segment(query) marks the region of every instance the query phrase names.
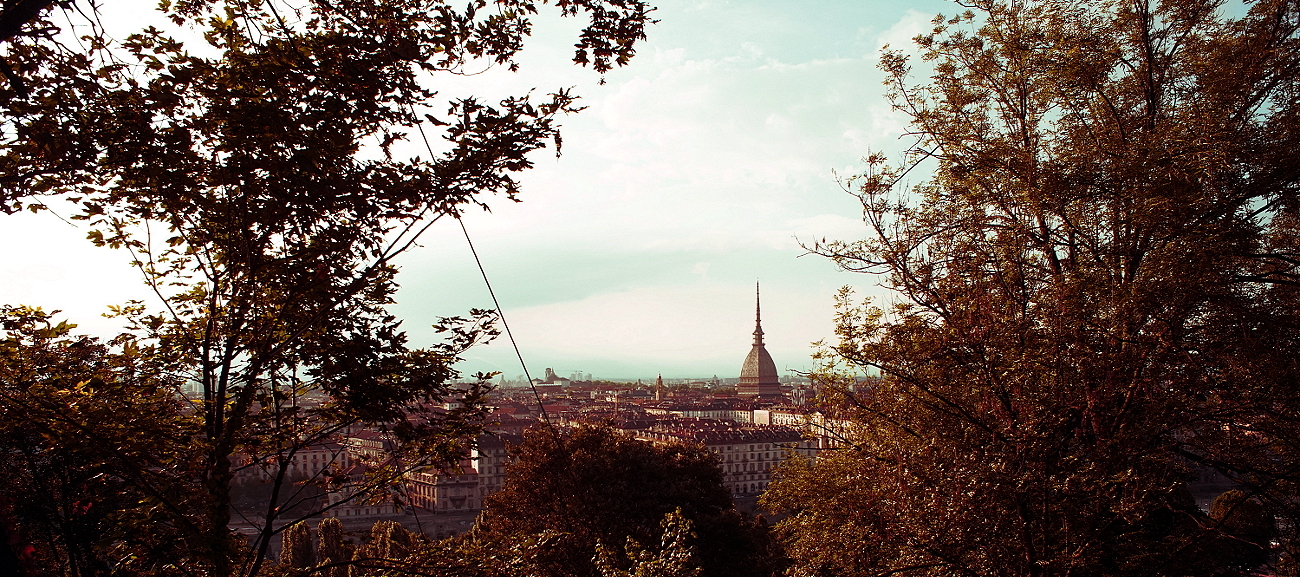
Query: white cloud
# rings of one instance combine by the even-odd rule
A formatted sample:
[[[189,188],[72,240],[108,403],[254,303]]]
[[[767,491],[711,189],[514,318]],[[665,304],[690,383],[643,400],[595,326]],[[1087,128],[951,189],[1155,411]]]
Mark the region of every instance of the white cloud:
[[[888,46],[892,50],[900,50],[906,52],[913,52],[916,47],[914,40],[916,36],[929,33],[933,27],[932,21],[935,15],[921,12],[910,8],[906,14],[889,28],[877,36],[876,45],[882,47]]]

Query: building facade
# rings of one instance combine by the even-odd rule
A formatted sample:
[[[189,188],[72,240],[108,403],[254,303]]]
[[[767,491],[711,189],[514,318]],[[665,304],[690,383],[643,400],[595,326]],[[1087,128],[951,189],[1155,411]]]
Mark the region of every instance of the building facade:
[[[688,443],[701,443],[718,457],[725,485],[734,495],[755,495],[764,492],[772,480],[774,466],[789,458],[815,458],[818,442],[814,439],[805,439],[798,429],[772,425],[746,425],[702,419],[682,419],[663,422],[645,430],[635,432],[638,439],[659,443],[679,442]]]

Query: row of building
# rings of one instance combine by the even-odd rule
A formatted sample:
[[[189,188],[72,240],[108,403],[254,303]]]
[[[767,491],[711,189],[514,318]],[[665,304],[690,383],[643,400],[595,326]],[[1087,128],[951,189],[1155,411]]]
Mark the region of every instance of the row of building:
[[[503,487],[510,460],[510,446],[521,442],[523,429],[540,423],[535,417],[497,413],[504,426],[478,437],[469,453],[457,464],[405,474],[401,486],[383,504],[356,500],[346,489],[350,481],[385,467],[402,466],[391,457],[392,438],[385,433],[368,430],[350,432],[337,441],[317,442],[295,451],[284,459],[286,478],[296,483],[338,488],[324,492],[330,517],[369,517],[396,514],[413,507],[430,513],[473,512],[481,509],[484,498]],[[680,407],[671,412],[657,413],[626,408],[618,412],[595,410],[562,411],[553,415],[554,423],[562,428],[588,422],[608,422],[645,442],[699,444],[716,454],[726,487],[736,496],[753,496],[765,491],[772,480],[773,468],[784,459],[793,457],[814,458],[817,452],[832,445],[832,439],[810,434],[812,419],[797,427],[788,423],[754,422],[754,415],[791,419],[799,412],[776,408],[727,413],[713,409]],[[237,469],[242,484],[267,482],[279,474],[277,463],[245,463]],[[727,418],[746,413],[749,419]]]
[[[768,488],[778,463],[792,457],[809,458],[837,444],[836,427],[806,405],[808,389],[800,386],[782,386],[774,362],[764,347],[760,308],[757,304],[753,345],[744,362],[734,394],[666,390],[661,377],[653,389],[581,387],[556,378],[549,368],[545,380],[530,389],[496,390],[488,433],[478,437],[458,464],[413,472],[398,470],[408,465],[394,455],[395,442],[386,432],[364,429],[348,430],[285,455],[278,461],[244,462],[237,473],[243,483],[256,484],[282,474],[299,485],[320,487],[327,515],[359,521],[405,514],[472,514],[482,508],[484,499],[504,485],[512,445],[521,442],[524,431],[546,419],[559,428],[592,422],[609,423],[646,442],[701,444],[716,455],[725,485],[735,496],[756,496]],[[352,480],[369,475],[399,475],[403,482],[383,501],[364,501],[349,492]]]

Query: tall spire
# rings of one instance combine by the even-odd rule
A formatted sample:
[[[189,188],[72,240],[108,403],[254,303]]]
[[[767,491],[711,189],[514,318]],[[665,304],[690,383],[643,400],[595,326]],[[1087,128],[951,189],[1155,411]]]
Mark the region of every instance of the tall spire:
[[[763,331],[761,327],[761,305],[760,286],[756,281],[756,299],[754,340],[752,348],[742,367],[740,381],[737,386],[737,394],[742,397],[755,397],[774,398],[780,395],[779,376],[775,364],[766,350],[763,341]]]

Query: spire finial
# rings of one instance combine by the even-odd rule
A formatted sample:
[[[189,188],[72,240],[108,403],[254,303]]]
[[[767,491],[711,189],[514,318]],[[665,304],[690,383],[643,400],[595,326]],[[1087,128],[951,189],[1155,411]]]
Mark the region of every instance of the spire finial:
[[[760,287],[758,281],[756,281],[756,328],[754,332],[754,346],[762,346],[763,344],[762,338],[763,332],[761,328],[761,310]]]

